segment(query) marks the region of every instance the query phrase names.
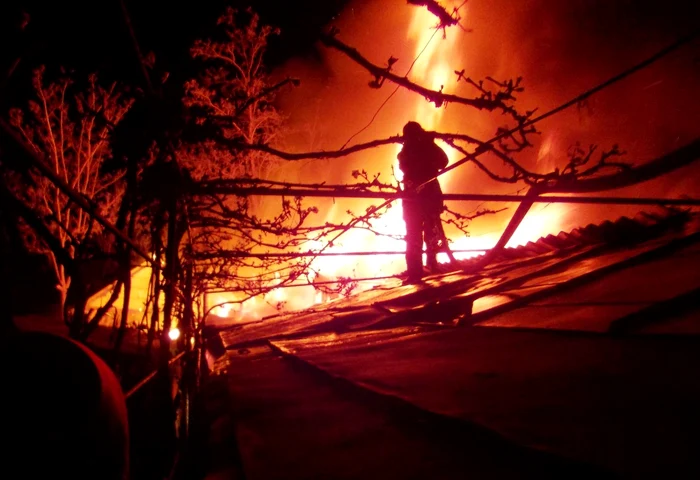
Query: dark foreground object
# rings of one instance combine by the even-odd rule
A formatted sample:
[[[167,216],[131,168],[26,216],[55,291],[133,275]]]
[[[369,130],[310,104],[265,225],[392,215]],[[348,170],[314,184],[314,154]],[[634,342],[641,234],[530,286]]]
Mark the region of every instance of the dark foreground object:
[[[3,447],[0,456],[4,478],[19,478],[128,479],[129,436],[125,399],[117,378],[106,364],[87,348],[67,338],[41,332],[24,332],[5,339],[0,357],[3,387]]]

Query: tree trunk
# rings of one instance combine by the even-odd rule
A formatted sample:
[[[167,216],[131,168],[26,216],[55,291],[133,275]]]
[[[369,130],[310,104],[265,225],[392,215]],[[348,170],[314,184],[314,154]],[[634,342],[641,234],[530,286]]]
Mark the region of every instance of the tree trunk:
[[[193,298],[193,266],[191,260],[187,261],[185,274],[184,303],[182,327],[183,338],[185,343],[184,347],[187,351],[191,349],[190,339],[193,338],[194,325]]]
[[[83,334],[86,327],[87,321],[85,309],[87,304],[88,296],[87,290],[85,286],[80,266],[76,261],[71,284],[70,289],[73,299],[73,311],[71,316],[65,297],[67,294],[63,296],[62,303],[62,309],[65,323],[69,326],[69,336],[74,339],[78,340],[83,338]]]
[[[121,347],[126,331],[128,323],[128,316],[130,303],[131,283],[131,250],[128,245],[122,245],[123,250],[120,268],[124,284],[124,292],[121,319],[114,347],[114,354],[117,355]],[[132,206],[130,214],[127,234],[128,238],[133,238],[135,230],[136,212]]]
[[[176,281],[178,253],[177,228],[177,199],[172,199],[169,209],[168,216],[167,243],[166,248],[166,263],[164,271],[165,283],[163,318],[163,329],[161,333],[160,358],[161,367],[167,363],[170,356],[170,339],[169,335],[172,322],[172,317],[176,291]]]
[[[126,332],[127,326],[130,302],[131,283],[130,252],[127,247],[122,254],[122,265],[120,265],[120,274],[124,285],[124,289],[122,307],[120,322],[113,350],[115,359],[119,352]]]
[[[92,333],[97,329],[100,321],[103,317],[112,307],[118,298],[123,285],[123,280],[120,276],[115,286],[110,297],[104,306],[100,307],[97,311],[94,317],[93,317],[84,325],[79,338],[81,341],[85,341],[89,336]]]
[[[72,325],[77,317],[75,313],[71,316],[69,315],[67,302],[68,294],[68,287],[66,284],[66,273],[64,267],[56,261],[56,259],[53,253],[49,253],[50,259],[54,267],[56,278],[56,289],[59,293],[59,311],[62,312],[64,319],[64,323],[71,326],[71,330],[73,329]],[[72,275],[78,275],[77,271],[78,269],[76,264]]]
[[[152,235],[152,243],[155,256],[152,271],[153,292],[151,300],[152,304],[151,319],[147,337],[146,355],[149,359],[159,322],[160,314],[160,308],[159,304],[161,291],[161,259],[162,245],[161,238],[162,226],[159,219],[155,225]]]

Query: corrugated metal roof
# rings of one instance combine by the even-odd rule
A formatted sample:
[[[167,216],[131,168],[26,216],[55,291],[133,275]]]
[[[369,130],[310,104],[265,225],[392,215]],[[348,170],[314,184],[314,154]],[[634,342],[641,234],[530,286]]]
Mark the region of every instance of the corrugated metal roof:
[[[516,258],[530,257],[549,252],[587,245],[592,245],[605,243],[615,247],[628,244],[637,244],[655,237],[686,230],[690,233],[693,228],[698,229],[697,222],[697,215],[687,212],[679,212],[669,211],[664,214],[657,214],[646,212],[642,212],[631,218],[624,216],[619,218],[615,221],[605,221],[599,224],[590,224],[575,229],[569,232],[560,232],[556,236],[551,234],[520,247],[504,249],[502,253],[493,260],[492,264]],[[478,257],[468,261],[465,266],[478,262]]]
[[[397,281],[302,313],[281,315],[222,333],[221,338],[230,349],[227,358],[232,364],[232,381],[241,396],[260,391],[271,392],[270,385],[288,384],[287,390],[274,390],[285,403],[289,395],[300,400],[294,412],[308,411],[307,403],[317,398],[307,389],[334,390],[322,379],[338,379],[376,394],[378,399],[397,399],[455,424],[463,421],[481,426],[517,444],[538,449],[594,465],[627,478],[699,476],[697,404],[700,394],[698,379],[700,318],[700,223],[696,214],[639,215],[548,236],[522,247],[506,250],[478,273],[469,270],[478,260],[463,261],[457,271],[428,277],[423,285],[402,285]],[[311,386],[298,380],[299,365],[311,366],[317,383]],[[275,418],[283,402],[262,404],[254,394],[256,408]],[[337,401],[345,405],[349,400],[341,396]]]
[[[504,249],[490,264],[475,273],[471,268],[479,262],[478,258],[459,262],[458,268],[448,273],[427,277],[425,283],[416,286],[402,285],[397,281],[389,281],[386,285],[301,312],[277,315],[252,324],[237,326],[221,333],[224,344],[231,346],[260,342],[272,338],[298,337],[322,332],[371,330],[401,326],[427,328],[471,324],[528,328],[555,328],[602,331],[621,318],[650,305],[622,308],[607,303],[589,309],[588,317],[580,305],[570,305],[570,311],[576,313],[577,322],[557,322],[547,313],[548,322],[543,322],[529,310],[516,310],[526,305],[537,305],[539,314],[553,309],[542,304],[546,299],[606,278],[625,283],[625,275],[641,275],[638,265],[651,262],[659,269],[674,269],[684,272],[682,284],[668,280],[662,300],[666,301],[696,286],[700,289],[700,273],[696,274],[693,250],[666,262],[657,259],[678,252],[700,240],[700,223],[698,215],[686,212],[669,211],[662,214],[642,212],[633,218],[624,217],[547,236],[520,247]],[[557,307],[558,317],[567,319],[566,307]],[[580,300],[585,303],[591,292],[580,290]]]

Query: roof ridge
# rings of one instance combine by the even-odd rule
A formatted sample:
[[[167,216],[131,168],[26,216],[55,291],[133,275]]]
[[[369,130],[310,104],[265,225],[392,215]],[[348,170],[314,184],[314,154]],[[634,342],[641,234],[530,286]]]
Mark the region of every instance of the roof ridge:
[[[561,230],[556,236],[550,233],[526,244],[515,247],[506,247],[494,258],[492,263],[519,258],[526,258],[575,246],[582,246],[603,243],[609,243],[614,245],[633,244],[641,242],[669,231],[687,225],[692,221],[699,224],[696,228],[700,229],[700,217],[697,213],[684,210],[672,209],[665,209],[659,213],[641,211],[631,218],[625,215],[621,216],[614,220],[606,219],[598,223],[592,223],[574,228],[568,232]],[[480,257],[475,257],[461,262],[465,267],[479,261]]]

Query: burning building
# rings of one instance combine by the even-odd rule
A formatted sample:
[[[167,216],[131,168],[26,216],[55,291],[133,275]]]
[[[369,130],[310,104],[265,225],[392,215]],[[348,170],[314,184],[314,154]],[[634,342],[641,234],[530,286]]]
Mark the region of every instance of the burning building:
[[[492,86],[521,76],[525,90],[514,93],[521,111],[546,112],[653,54],[686,26],[652,18],[650,5],[627,10],[624,4],[593,7],[587,2],[560,3],[541,0],[516,6],[509,2],[413,2],[353,1],[333,23],[339,39],[377,66],[386,64],[394,74],[428,90],[468,98],[480,95],[479,78]],[[286,151],[334,151],[371,140],[398,135],[404,122],[415,119],[431,132],[460,134],[488,140],[507,122],[501,113],[450,103],[435,104],[414,91],[372,75],[337,49],[321,48],[322,60],[295,58],[278,71],[279,76],[291,74],[302,79],[301,86],[279,99],[281,109],[289,115],[290,133],[277,147]],[[585,153],[589,144],[596,144],[601,152],[617,143],[631,165],[638,165],[683,146],[697,135],[698,116],[697,97],[691,94],[699,76],[692,59],[697,46],[679,50],[538,124],[539,134],[528,137],[532,145],[518,153],[518,162],[527,169],[545,175],[563,168],[577,144]],[[311,264],[314,278],[380,279],[401,273],[405,266],[400,254],[405,248],[399,200],[368,228],[350,230],[331,243],[308,244],[308,252],[324,251]],[[335,184],[351,184],[354,172],[361,171],[395,185],[401,179],[396,164],[399,141],[337,158],[287,162],[273,173],[273,180],[295,183],[325,182]],[[506,244],[512,247],[585,223],[636,214],[637,206],[600,207],[593,205],[542,202],[532,206]],[[305,308],[329,299],[306,285],[289,288],[273,288],[265,295],[239,304],[237,295],[221,290],[205,303],[213,307],[212,313],[226,319],[255,320],[283,309]],[[494,246],[513,213],[515,203],[448,201],[448,206],[467,216],[482,207],[495,212],[470,221],[467,234],[447,226],[454,251],[464,250],[463,259]],[[522,182],[495,181],[471,162],[440,176],[443,192],[462,194],[515,194],[522,191]],[[678,197],[692,193],[697,174],[686,169],[663,178],[616,191],[617,196]],[[304,200],[319,208],[313,222],[343,222],[349,212],[362,212],[378,201],[360,199],[318,198]],[[508,170],[497,157],[484,160],[497,176]],[[464,153],[439,140],[454,164]],[[436,4],[455,21],[446,23],[435,12]],[[660,20],[660,28],[648,31],[638,26]],[[369,288],[378,282],[359,282],[360,288]],[[373,255],[342,255],[372,251]]]

